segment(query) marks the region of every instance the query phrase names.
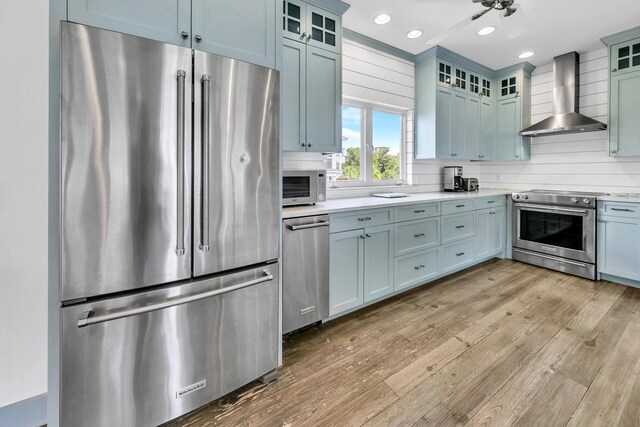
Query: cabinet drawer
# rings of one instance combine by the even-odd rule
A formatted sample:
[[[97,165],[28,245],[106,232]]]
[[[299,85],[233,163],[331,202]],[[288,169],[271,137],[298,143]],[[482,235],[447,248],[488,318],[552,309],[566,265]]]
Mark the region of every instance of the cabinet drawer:
[[[432,203],[428,204],[424,204],[407,206],[395,207],[394,218],[396,222],[406,221],[440,216],[440,203]]]
[[[442,226],[441,230],[442,234],[442,243],[445,244],[475,236],[475,213],[473,212],[463,214],[446,216],[447,217],[442,217]]]
[[[442,215],[447,215],[465,212],[471,211],[475,209],[474,199],[460,199],[462,200],[457,200],[442,202]]]
[[[395,224],[394,228],[395,256],[401,256],[413,252],[439,246],[440,242],[440,218],[431,218],[433,219],[420,220]]]
[[[380,209],[382,210],[360,211],[338,214],[334,214],[330,216],[330,233],[388,224],[393,222],[393,213],[392,209]]]
[[[620,202],[598,202],[598,214],[611,216],[633,218],[640,218],[640,204]]]
[[[497,196],[495,197],[485,198],[481,198],[475,199],[475,209],[479,210],[480,209],[491,208],[503,206],[506,204],[505,196]]]
[[[451,272],[472,264],[474,261],[474,255],[475,239],[470,239],[452,244],[441,248],[442,254],[442,273]]]
[[[429,250],[404,256],[394,259],[394,290],[397,291],[413,285],[424,283],[440,274],[439,252],[439,248]]]

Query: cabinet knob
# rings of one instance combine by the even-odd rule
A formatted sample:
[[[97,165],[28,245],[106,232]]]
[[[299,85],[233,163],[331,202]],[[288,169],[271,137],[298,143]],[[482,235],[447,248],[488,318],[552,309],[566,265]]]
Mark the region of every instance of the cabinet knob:
[[[312,35],[310,33],[307,37],[307,42],[308,42],[312,39]]]
[[[311,143],[307,143],[307,147],[310,147],[314,144]]]
[[[306,32],[303,32],[300,37],[301,40],[304,40],[305,39],[307,35]]]
[[[371,233],[366,233],[365,236],[368,237],[368,238],[372,236]]]
[[[618,153],[618,150],[611,150],[611,153],[614,154]]]
[[[307,145],[307,144],[303,142],[300,144],[302,147],[306,147]]]
[[[616,72],[619,70],[617,68],[613,68],[612,71],[612,72]]]
[[[198,34],[196,34],[194,38],[196,42],[201,42],[202,40],[202,36]]]
[[[181,36],[183,39],[187,39],[189,36],[189,32],[185,31],[183,31],[181,32]]]
[[[366,235],[364,234],[360,236],[361,239],[365,239],[366,237]]]

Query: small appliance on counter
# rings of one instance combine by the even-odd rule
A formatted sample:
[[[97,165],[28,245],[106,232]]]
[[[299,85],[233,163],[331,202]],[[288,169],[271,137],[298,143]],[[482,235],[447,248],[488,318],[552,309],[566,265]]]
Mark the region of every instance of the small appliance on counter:
[[[479,183],[477,178],[463,178],[463,185],[464,191],[469,192],[479,191]]]
[[[463,170],[463,166],[444,166],[444,191],[460,192],[464,191]]]
[[[282,201],[283,206],[306,205],[304,204],[314,205],[319,202],[324,202],[326,199],[326,170],[283,170]]]

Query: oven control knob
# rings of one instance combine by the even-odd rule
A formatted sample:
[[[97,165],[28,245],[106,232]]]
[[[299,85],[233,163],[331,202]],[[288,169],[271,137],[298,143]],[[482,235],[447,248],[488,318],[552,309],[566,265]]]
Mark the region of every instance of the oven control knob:
[[[570,200],[574,203],[578,203],[578,199],[577,198],[573,198]]]
[[[528,199],[528,195],[524,194],[526,195],[523,195],[523,199],[527,200]]]
[[[520,195],[519,194],[515,194],[514,197],[516,199],[520,199]]]
[[[585,204],[590,204],[590,199],[586,198],[584,198],[583,201]]]

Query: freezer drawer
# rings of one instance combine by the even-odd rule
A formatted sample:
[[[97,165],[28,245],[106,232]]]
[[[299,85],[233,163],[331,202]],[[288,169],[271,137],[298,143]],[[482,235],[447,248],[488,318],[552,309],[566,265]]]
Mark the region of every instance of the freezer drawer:
[[[323,319],[329,316],[329,215],[283,220],[283,333],[287,333]]]
[[[60,426],[155,426],[199,407],[277,368],[278,324],[278,264],[269,264],[262,267],[206,280],[197,281],[144,293],[63,308],[61,316],[62,329]]]

